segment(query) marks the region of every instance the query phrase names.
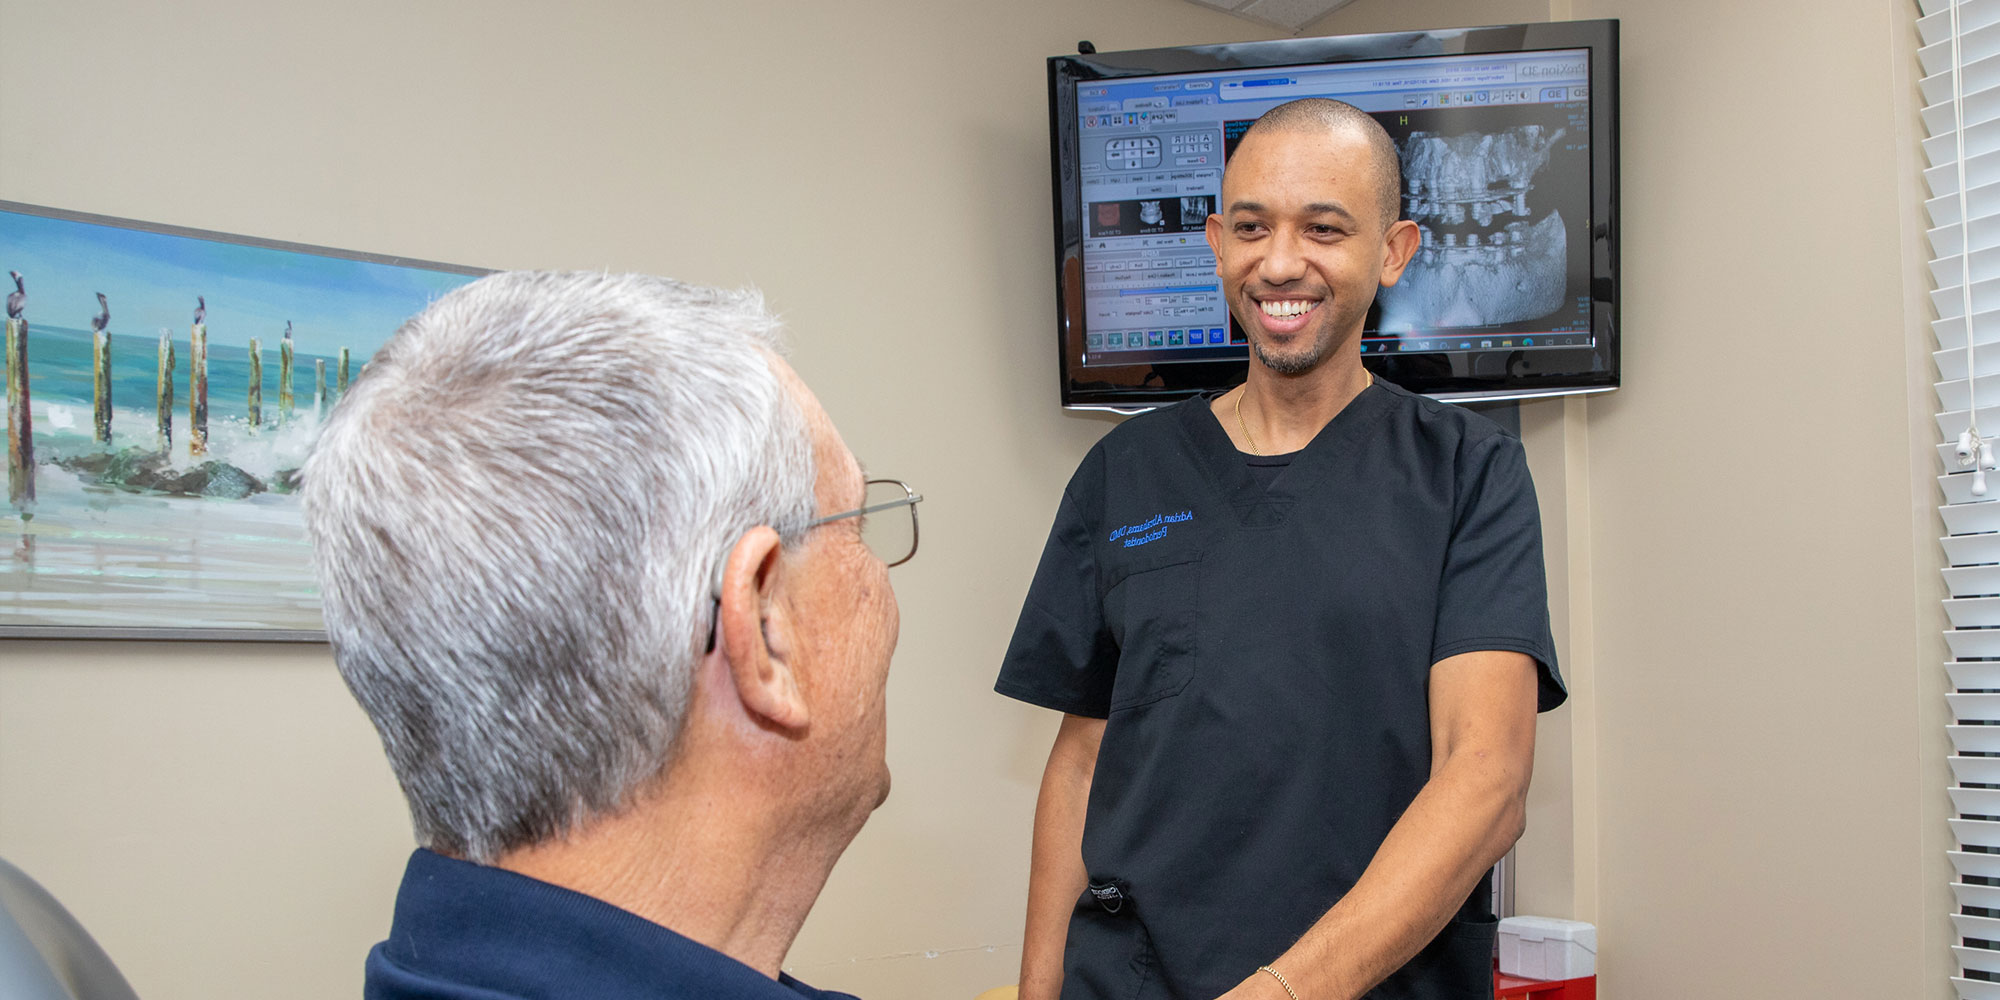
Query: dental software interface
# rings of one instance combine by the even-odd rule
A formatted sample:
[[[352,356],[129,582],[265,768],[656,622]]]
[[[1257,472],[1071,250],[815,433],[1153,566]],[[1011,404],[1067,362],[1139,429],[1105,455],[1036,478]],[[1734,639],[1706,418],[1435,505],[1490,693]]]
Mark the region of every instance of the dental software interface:
[[[1231,321],[1204,234],[1206,218],[1219,209],[1224,161],[1245,129],[1267,109],[1301,97],[1332,97],[1371,113],[1395,138],[1404,168],[1403,217],[1418,222],[1423,243],[1399,284],[1380,290],[1363,336],[1362,353],[1511,351],[1588,346],[1592,341],[1587,259],[1590,218],[1588,52],[1581,50],[1454,56],[1088,81],[1076,90],[1084,217],[1085,364],[1119,364],[1241,356],[1246,337]]]

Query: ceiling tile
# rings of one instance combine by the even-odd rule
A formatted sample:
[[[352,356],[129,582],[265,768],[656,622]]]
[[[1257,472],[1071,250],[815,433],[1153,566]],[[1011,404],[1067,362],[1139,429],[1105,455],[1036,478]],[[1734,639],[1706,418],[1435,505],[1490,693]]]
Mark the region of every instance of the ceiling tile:
[[[1207,7],[1228,11],[1249,19],[1290,30],[1296,31],[1349,4],[1354,0],[1189,0]]]

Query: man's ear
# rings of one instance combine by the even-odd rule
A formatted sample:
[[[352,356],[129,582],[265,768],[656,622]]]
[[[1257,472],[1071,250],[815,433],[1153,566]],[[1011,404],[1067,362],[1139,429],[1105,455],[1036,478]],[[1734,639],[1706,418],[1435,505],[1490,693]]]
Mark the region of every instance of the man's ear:
[[[1390,287],[1398,282],[1422,242],[1418,224],[1409,220],[1398,220],[1390,225],[1384,237],[1384,260],[1379,282],[1382,287]]]
[[[810,717],[794,671],[792,636],[784,601],[788,570],[778,534],[771,527],[761,525],[748,530],[732,548],[725,563],[717,615],[718,649],[725,658],[738,698],[749,715],[781,730],[803,730]]]

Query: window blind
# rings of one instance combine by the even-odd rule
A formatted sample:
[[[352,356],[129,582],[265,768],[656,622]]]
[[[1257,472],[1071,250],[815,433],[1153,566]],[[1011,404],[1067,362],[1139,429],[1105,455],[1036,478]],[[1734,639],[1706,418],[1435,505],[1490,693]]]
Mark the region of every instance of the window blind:
[[[1962,1000],[2000,1000],[2000,501],[2000,464],[1993,461],[2000,439],[2000,0],[1917,0],[1922,111],[1933,290],[1938,442],[1944,559],[1951,712],[1953,828],[1958,975],[1951,980]]]

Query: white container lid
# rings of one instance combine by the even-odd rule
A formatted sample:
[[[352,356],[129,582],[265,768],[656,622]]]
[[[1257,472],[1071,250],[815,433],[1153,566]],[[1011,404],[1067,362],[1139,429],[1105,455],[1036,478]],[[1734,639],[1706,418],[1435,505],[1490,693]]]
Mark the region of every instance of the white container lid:
[[[1515,916],[1502,919],[1499,924],[1499,932],[1526,941],[1558,940],[1573,943],[1595,956],[1597,950],[1596,927],[1586,922],[1535,916]]]

